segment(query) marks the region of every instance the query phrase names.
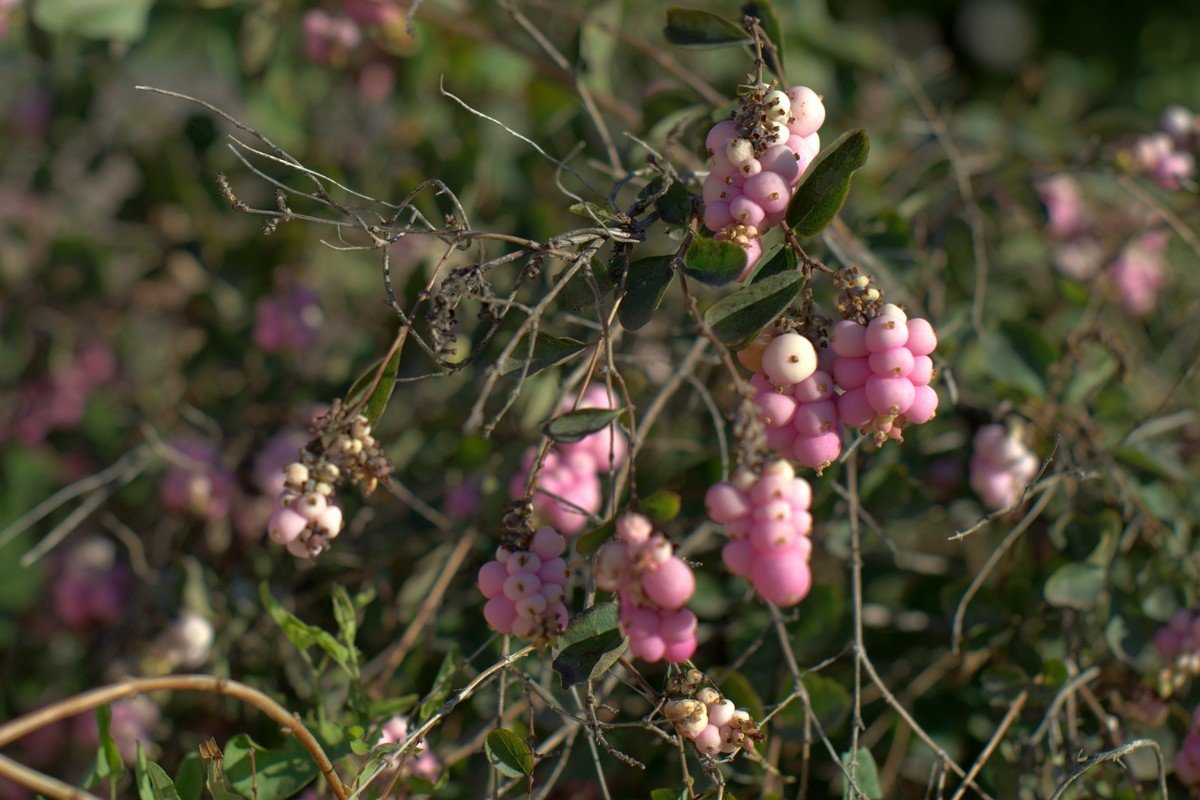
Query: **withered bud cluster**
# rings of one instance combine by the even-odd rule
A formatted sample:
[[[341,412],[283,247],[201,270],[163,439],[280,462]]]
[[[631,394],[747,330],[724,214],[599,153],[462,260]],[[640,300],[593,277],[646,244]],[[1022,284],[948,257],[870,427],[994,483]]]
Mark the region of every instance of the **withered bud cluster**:
[[[731,115],[741,136],[749,141],[756,156],[762,154],[768,147],[787,141],[786,126],[781,134],[780,126],[785,126],[791,117],[786,95],[777,89],[774,82],[768,84],[755,81],[751,75],[746,85],[740,87],[738,109]]]
[[[838,290],[837,307],[842,318],[854,320],[864,325],[877,314],[884,304],[883,296],[871,277],[858,272],[857,268],[851,267],[834,274],[834,283]]]
[[[315,436],[302,451],[300,463],[308,468],[310,479],[332,485],[355,484],[366,494],[373,492],[380,481],[385,480],[393,471],[392,465],[373,436],[370,423],[364,415],[355,412],[338,398],[326,413],[313,420],[312,427]]]

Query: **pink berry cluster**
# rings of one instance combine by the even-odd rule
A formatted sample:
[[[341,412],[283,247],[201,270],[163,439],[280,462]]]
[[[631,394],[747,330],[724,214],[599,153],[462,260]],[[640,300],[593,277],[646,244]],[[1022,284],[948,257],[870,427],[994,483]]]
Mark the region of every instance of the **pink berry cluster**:
[[[970,461],[970,485],[988,509],[997,510],[1010,506],[1017,502],[1025,488],[1038,472],[1039,461],[1032,451],[1024,444],[1018,431],[1010,431],[1000,424],[991,424],[980,427],[973,439],[973,451]]]
[[[810,538],[813,520],[810,511],[812,493],[809,483],[797,475],[788,461],[778,460],[768,464],[759,476],[746,468],[739,469],[730,481],[722,481],[709,488],[705,497],[707,513],[712,520],[724,526],[730,538],[721,551],[727,569],[736,575],[747,578],[761,598],[781,607],[796,605],[809,593],[812,580],[809,564],[812,548]]]
[[[595,555],[594,574],[597,588],[617,594],[620,622],[629,639],[629,649],[633,655],[651,663],[662,660],[677,663],[690,659],[696,649],[697,617],[685,605],[695,592],[695,578],[690,566],[674,553],[672,545],[663,534],[655,532],[649,518],[635,512],[626,512],[616,522],[616,537],[602,546]]]
[[[116,550],[112,542],[92,536],[70,550],[61,558],[53,584],[53,598],[55,614],[64,625],[76,631],[83,631],[116,623],[122,617],[132,581],[128,570],[116,562]]]
[[[328,411],[314,419],[312,426],[315,435],[300,453],[298,459],[284,468],[284,487],[275,500],[268,524],[268,533],[275,542],[285,545],[290,554],[300,558],[312,558],[327,549],[343,528],[343,513],[334,493],[337,486],[344,483],[355,483],[368,495],[391,473],[392,467],[373,436],[371,425],[367,418],[339,400],[335,400]]]
[[[1134,316],[1144,317],[1155,309],[1159,295],[1166,281],[1164,261],[1169,235],[1166,229],[1154,229],[1145,232],[1124,246],[1108,267],[1108,277],[1117,298],[1127,312]]]
[[[937,345],[937,337],[929,322],[920,318],[910,318],[894,304],[884,304],[865,325],[853,319],[841,320],[830,330],[830,346],[836,356],[832,366],[834,382],[844,391],[837,398],[838,415],[846,426],[872,432],[878,445],[889,439],[902,440],[902,430],[910,424],[923,424],[934,417],[938,404],[938,396],[930,385],[933,375],[933,364],[930,357]]]
[[[569,616],[565,601],[565,585],[568,575],[564,557],[565,539],[551,527],[542,527],[533,533],[526,549],[498,548],[495,559],[483,565],[477,575],[478,587],[487,600],[483,610],[487,622],[497,633],[510,634],[541,644],[551,641],[565,630]]]
[[[1180,106],[1172,106],[1164,111],[1160,121],[1160,131],[1137,138],[1127,157],[1134,171],[1149,175],[1157,184],[1166,189],[1178,189],[1194,178],[1196,166],[1195,152],[1200,141],[1200,126],[1196,115],[1190,110]]]
[[[191,438],[181,438],[172,442],[168,466],[159,484],[160,498],[165,508],[185,512],[204,520],[223,519],[229,515],[236,488],[234,472],[222,465],[220,451],[209,442]]]
[[[396,770],[403,762],[407,772],[432,783],[437,781],[442,770],[442,764],[433,752],[425,748],[424,741],[418,741],[410,752],[412,755],[407,761],[403,761],[401,756],[393,754],[385,760],[389,769]],[[397,714],[382,725],[378,745],[403,745],[408,739],[410,733],[408,717]]]
[[[1157,631],[1154,637],[1155,648],[1164,666],[1158,677],[1158,692],[1163,697],[1168,697],[1185,685],[1190,679],[1200,675],[1200,617],[1187,609],[1181,609],[1175,613],[1168,623]]]
[[[715,688],[705,687],[696,692],[694,697],[670,700],[663,707],[664,716],[671,721],[680,735],[691,741],[696,750],[703,755],[714,756],[733,753],[740,749],[753,750],[757,739],[761,738],[757,724],[746,710],[736,708],[733,702],[724,697]]]
[[[761,236],[770,228],[782,222],[796,185],[820,148],[818,131],[825,119],[825,109],[820,97],[810,88],[797,85],[783,92],[766,84],[757,84],[743,94],[733,118],[717,123],[705,136],[710,170],[703,186],[704,224],[721,239],[731,241],[747,251],[747,265],[742,275],[743,280],[762,254]]]
[[[310,348],[316,343],[316,335],[323,318],[316,291],[309,287],[300,285],[292,285],[280,289],[272,295],[262,299],[257,303],[253,339],[256,348],[268,353],[287,351],[300,352]]]
[[[83,419],[90,396],[99,388],[113,379],[117,369],[116,357],[106,345],[90,344],[80,348],[69,362],[55,368],[50,373],[27,382],[19,389],[16,407],[0,425],[0,444],[10,437],[25,447],[40,445],[53,431],[75,429]]]
[[[572,443],[556,443],[543,460],[531,500],[538,520],[569,536],[577,534],[587,525],[590,516],[599,511],[602,500],[601,474],[609,473],[623,464],[627,450],[626,436],[614,424]],[[587,409],[611,409],[616,407],[615,399],[604,385],[591,385],[580,397],[577,405],[573,398],[565,399],[558,409],[558,414]],[[524,498],[531,470],[536,462],[537,450],[531,447],[523,456],[522,470],[513,476],[509,484],[510,497],[514,499]]]
[[[1105,256],[1105,249],[1093,230],[1092,216],[1086,202],[1079,182],[1070,175],[1058,174],[1039,182],[1036,188],[1047,212],[1046,232],[1053,246],[1053,262],[1059,272],[1075,280],[1085,280],[1091,277],[1098,271]]]
[[[751,380],[760,417],[765,426],[767,445],[784,457],[793,457],[804,466],[821,471],[838,457],[841,450],[842,428],[837,412],[832,378],[820,362],[829,360],[827,350],[817,353],[810,341],[799,333],[791,332],[775,335],[774,329],[768,329],[737,354],[741,363],[756,373]]]
[[[1188,733],[1180,744],[1174,759],[1174,768],[1176,777],[1183,783],[1189,786],[1200,785],[1200,708],[1196,708],[1193,712]]]

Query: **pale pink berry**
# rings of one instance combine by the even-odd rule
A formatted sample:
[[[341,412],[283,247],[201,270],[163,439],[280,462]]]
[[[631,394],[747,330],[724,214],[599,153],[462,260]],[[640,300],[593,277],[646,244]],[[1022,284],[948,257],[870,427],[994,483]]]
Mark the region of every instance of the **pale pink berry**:
[[[788,123],[789,130],[794,134],[802,137],[806,137],[818,131],[825,121],[826,111],[820,96],[810,88],[803,86],[795,86],[788,89],[786,93],[789,99],[792,118]]]
[[[328,538],[334,538],[341,532],[343,524],[343,517],[342,510],[339,506],[329,503],[314,522],[318,533]]]
[[[762,475],[754,484],[748,494],[751,502],[757,506],[764,505],[771,502],[790,498],[795,477],[784,473],[772,473]]]
[[[751,158],[737,165],[738,170],[742,177],[747,179],[762,172],[762,165],[757,159]]]
[[[534,553],[527,551],[516,551],[508,559],[506,563],[506,567],[509,574],[513,574],[521,572],[536,573],[541,567],[541,558]]]
[[[504,595],[498,595],[488,600],[484,607],[484,615],[488,624],[499,633],[506,634],[512,632],[512,627],[517,615],[515,602]]]
[[[793,395],[799,403],[812,403],[833,397],[834,380],[826,371],[818,370],[810,377],[796,384],[793,388]]]
[[[537,575],[542,584],[557,584],[561,585],[565,583],[567,575],[566,563],[564,559],[560,557],[554,557],[545,561],[537,571]]]
[[[666,641],[663,656],[664,660],[673,663],[679,663],[690,659],[694,654],[697,648],[698,644],[694,635],[678,641]]]
[[[799,534],[791,519],[784,521],[757,521],[751,525],[748,540],[753,548],[760,553],[784,549],[793,544]]]
[[[841,452],[841,435],[836,431],[831,431],[814,436],[797,436],[793,444],[792,453],[796,460],[805,466],[814,469],[821,470],[836,461]]]
[[[722,525],[739,517],[744,517],[750,513],[750,506],[747,496],[728,482],[722,482],[713,485],[706,491],[705,502],[708,515],[715,521]]]
[[[932,419],[936,412],[938,405],[938,396],[931,386],[915,386],[911,404],[904,413],[907,420],[914,424],[923,424]]]
[[[761,225],[765,217],[765,212],[761,206],[748,197],[743,195],[731,201],[729,205],[729,213],[735,223],[742,225],[756,227]]]
[[[695,590],[695,579],[691,568],[677,556],[673,556],[659,565],[657,569],[644,573],[642,577],[642,587],[653,602],[664,608],[675,609],[680,607],[691,597]]]
[[[720,200],[705,204],[704,215],[704,223],[709,230],[716,232],[734,224],[729,202]]]
[[[710,723],[701,733],[692,740],[694,745],[699,752],[706,755],[713,755],[719,752],[721,748],[722,740],[718,727]]]
[[[871,370],[877,375],[895,377],[907,377],[914,365],[914,357],[911,351],[906,347],[897,347],[890,349],[874,352],[868,357],[868,363]]]
[[[760,155],[759,160],[763,168],[763,174],[775,173],[787,184],[785,188],[790,198],[791,186],[799,176],[800,171],[794,151],[786,145],[774,145],[766,150]]]
[[[831,398],[826,400],[800,404],[797,408],[792,420],[793,426],[801,436],[809,438],[816,437],[836,430],[838,418],[835,400]]]
[[[789,424],[792,420],[798,405],[794,397],[787,393],[774,391],[760,394],[756,398],[760,416],[764,424],[770,427],[783,427]]]
[[[754,556],[754,549],[747,539],[731,539],[722,546],[722,558],[726,566],[733,574],[743,577],[748,577]]]
[[[637,636],[630,634],[630,650],[633,655],[651,663],[662,660],[666,652],[666,644],[662,637],[654,632]]]
[[[837,398],[837,405],[840,418],[848,426],[854,428],[862,428],[869,424],[876,413],[868,399],[865,388],[855,388],[847,391]]]
[[[911,382],[905,377],[883,377],[874,375],[867,380],[865,388],[868,401],[877,414],[892,416],[903,414],[913,403],[915,390]]]
[[[733,702],[727,699],[723,699],[707,706],[708,718],[709,724],[716,726],[719,728],[727,725],[733,717],[736,710],[736,707]]]
[[[503,594],[511,600],[515,601],[534,593],[540,589],[541,581],[536,575],[529,573],[517,573],[508,575],[503,584]]]
[[[800,382],[811,376],[816,371],[817,363],[816,353],[810,341],[796,332],[789,332],[776,337],[764,349],[762,361],[763,369],[768,379],[777,385],[785,386]]]
[[[516,601],[514,605],[515,610],[518,616],[532,620],[539,618],[548,606],[547,600],[542,594],[538,593],[527,596]]]
[[[744,195],[759,205],[765,212],[778,213],[786,209],[791,198],[791,188],[784,177],[774,171],[763,171],[758,174],[748,178],[743,188]]]
[[[755,507],[752,512],[752,516],[754,520],[773,520],[782,521],[790,519],[793,510],[790,503],[785,500],[777,500],[762,504]]]
[[[496,561],[489,561],[481,567],[477,576],[477,583],[483,595],[489,599],[502,594],[504,583],[509,575],[504,563]]]
[[[874,374],[870,366],[869,358],[838,357],[833,364],[833,377],[839,387],[848,390],[865,386],[867,379]]]
[[[552,528],[543,526],[534,533],[530,543],[530,549],[545,561],[561,555],[565,549],[565,539],[556,531]]]
[[[652,524],[648,518],[643,515],[634,513],[625,513],[618,518],[615,526],[616,532],[622,541],[631,546],[639,546],[649,541],[653,530]]]
[[[914,386],[925,386],[929,384],[933,377],[933,363],[931,357],[922,355],[923,356],[916,356],[913,360],[913,366],[907,376]]]
[[[280,544],[286,544],[297,539],[309,524],[309,520],[288,506],[277,503],[268,522],[268,533],[272,540]]]
[[[810,507],[812,499],[812,492],[810,484],[805,479],[797,479],[792,481],[791,491],[788,499],[794,510],[803,510]]]
[[[836,355],[848,358],[866,357],[870,352],[866,343],[866,327],[853,320],[845,319],[834,324],[830,332],[830,346]]]
[[[928,356],[936,349],[937,343],[936,333],[931,325],[927,320],[920,318],[909,318],[906,324],[908,332],[907,340],[905,344],[906,348],[911,351],[914,356]]]
[[[736,123],[732,120],[724,120],[714,125],[707,134],[705,145],[710,156],[716,153],[723,153],[730,143],[740,136]]]
[[[773,556],[756,558],[751,568],[751,578],[756,590],[763,598],[776,605],[783,607],[795,605],[807,595],[811,586],[811,573],[808,565],[798,551],[785,551]]]
[[[904,346],[908,338],[908,331],[905,319],[899,315],[884,313],[873,318],[866,327],[865,342],[868,349],[873,352]]]
[[[668,643],[684,641],[693,637],[697,627],[698,621],[695,614],[688,609],[684,608],[677,611],[665,613],[661,619],[660,630],[663,637]]]

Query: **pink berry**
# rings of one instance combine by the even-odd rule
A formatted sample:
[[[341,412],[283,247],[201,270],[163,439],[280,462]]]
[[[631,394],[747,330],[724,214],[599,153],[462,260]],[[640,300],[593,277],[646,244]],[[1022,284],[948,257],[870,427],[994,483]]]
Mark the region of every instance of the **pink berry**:
[[[914,356],[925,356],[931,354],[937,347],[937,338],[933,328],[927,320],[920,318],[909,318],[906,324],[908,335],[906,345]]]
[[[847,391],[838,397],[837,404],[839,415],[846,426],[854,428],[862,428],[869,424],[875,413],[867,397],[865,388],[855,388]]]
[[[803,86],[795,86],[788,89],[786,93],[791,104],[791,119],[788,124],[789,130],[794,134],[805,138],[815,132],[824,124],[826,113],[824,105],[820,96],[810,88]]]
[[[508,576],[505,580],[503,586],[504,595],[510,600],[515,601],[539,591],[542,582],[536,575],[529,573],[516,573]]]
[[[865,341],[868,351],[875,352],[904,346],[908,338],[908,332],[906,321],[897,314],[884,313],[872,319],[866,327]]]
[[[560,557],[554,557],[544,562],[540,567],[537,573],[538,579],[543,585],[548,584],[556,584],[561,585],[565,584],[567,575],[566,565],[564,559]]]
[[[527,551],[519,551],[510,556],[506,564],[506,567],[509,574],[514,574],[520,572],[536,573],[541,567],[541,560],[535,553]]]
[[[810,403],[832,398],[834,382],[828,371],[818,370],[810,377],[796,384],[793,388],[793,395],[799,403]],[[822,353],[827,352],[822,349]]]
[[[838,386],[846,390],[858,388],[865,386],[867,380],[873,373],[870,366],[868,358],[854,357],[838,357],[833,364],[833,377]]]
[[[736,710],[736,707],[733,702],[727,699],[723,699],[715,703],[710,704],[707,708],[709,724],[719,727],[728,725]]]
[[[796,432],[794,426],[786,426],[781,428],[767,427],[765,431],[765,437],[767,446],[779,452],[789,452],[796,437]]]
[[[508,574],[505,564],[497,561],[489,561],[480,568],[477,578],[478,585],[484,596],[490,599],[502,594],[505,581],[507,580]]]
[[[798,551],[790,550],[767,557],[756,558],[751,569],[751,578],[756,590],[763,598],[776,605],[783,607],[795,605],[807,595],[811,585],[811,573],[808,565],[801,557]]]
[[[841,451],[841,434],[833,430],[813,437],[797,436],[793,445],[792,454],[804,466],[814,469],[822,469],[836,461]]]
[[[560,534],[550,527],[542,527],[537,530],[531,540],[530,545],[531,550],[544,560],[548,560],[561,555],[565,549],[565,540]]]
[[[743,188],[744,195],[756,202],[765,212],[778,213],[786,209],[791,198],[791,188],[787,180],[777,172],[765,171],[748,178]]]
[[[733,574],[744,577],[749,575],[754,553],[752,545],[745,539],[733,539],[725,543],[722,548],[722,558],[726,566]]]
[[[272,540],[280,544],[287,544],[298,538],[308,525],[308,520],[303,516],[287,506],[277,505],[270,517],[268,531]]]
[[[805,537],[809,535],[812,530],[813,520],[811,514],[806,511],[796,511],[793,517],[792,523],[798,536]]]
[[[762,165],[757,159],[751,158],[738,165],[738,169],[743,178],[749,178],[762,172]]]
[[[516,618],[516,608],[513,601],[502,595],[498,595],[488,600],[484,607],[484,616],[489,625],[498,632],[504,634],[511,632],[513,623]]]
[[[797,409],[792,421],[797,432],[804,437],[812,438],[835,430],[838,420],[835,400],[831,399],[816,402],[800,404]]]
[[[911,382],[905,377],[882,377],[874,375],[867,380],[865,388],[868,401],[877,414],[888,416],[903,414],[912,405],[914,398],[914,388]]]
[[[704,215],[704,223],[709,230],[716,232],[734,224],[730,209],[730,202],[719,200],[705,204]]]
[[[709,131],[706,137],[706,149],[710,155],[724,152],[729,143],[740,136],[736,123],[732,120],[725,120],[715,124]]]
[[[684,641],[693,638],[698,622],[694,613],[688,609],[684,608],[672,613],[665,614],[661,619],[660,632],[667,643]]]
[[[761,476],[750,490],[749,494],[750,502],[757,506],[763,505],[778,500],[785,500],[790,498],[794,478],[782,473],[772,473]]]
[[[811,376],[816,370],[816,352],[809,340],[793,331],[776,337],[764,348],[762,362],[764,372],[769,380],[777,385],[784,386],[795,384]]]
[[[933,364],[932,359],[928,356],[916,356],[913,360],[913,366],[908,375],[909,380],[916,386],[927,386],[931,381],[933,377]]]
[[[785,521],[791,518],[792,509],[789,502],[782,500],[776,500],[755,507],[752,514],[754,520],[768,520]]]
[[[760,227],[765,217],[765,211],[760,205],[744,195],[731,201],[729,205],[730,217],[738,224],[755,227]]]
[[[751,526],[748,540],[754,549],[760,553],[768,553],[772,551],[784,549],[792,544],[797,537],[796,530],[791,520],[786,521],[758,521]]]
[[[777,174],[789,185],[787,189],[789,197],[791,193],[790,184],[794,183],[799,176],[800,172],[794,151],[786,145],[775,145],[766,149],[759,158],[765,174],[769,172]]]
[[[531,618],[518,615],[514,620],[512,626],[512,634],[521,638],[531,638],[536,630],[536,624]]]
[[[669,609],[678,609],[691,597],[695,590],[695,578],[690,567],[679,557],[673,556],[665,562],[660,564],[657,569],[642,574],[642,586],[648,597],[659,606]]]
[[[548,606],[548,601],[541,593],[530,595],[515,602],[514,607],[518,616],[530,619],[536,619],[545,611]]]
[[[794,510],[804,510],[810,508],[812,497],[812,492],[811,487],[807,481],[801,478],[793,479],[789,500]]]
[[[923,424],[932,419],[936,412],[938,405],[938,397],[935,391],[929,386],[917,386],[914,390],[913,399],[909,407],[905,412],[905,416],[912,424]]]
[[[713,755],[719,752],[722,744],[722,738],[719,730],[716,725],[708,724],[702,732],[692,740],[694,745],[699,752],[706,755]]]
[[[907,347],[898,347],[872,353],[868,359],[868,363],[873,373],[880,376],[901,377],[908,376],[914,365],[914,356]]]
[[[704,498],[708,515],[717,523],[724,524],[737,518],[747,516],[750,512],[750,505],[746,496],[731,484],[727,482],[721,482],[709,487]]]
[[[644,515],[628,512],[620,516],[615,524],[616,533],[624,543],[633,546],[638,546],[644,544],[650,539],[653,529],[651,521]]]
[[[830,332],[830,346],[837,355],[849,358],[866,357],[869,351],[866,345],[866,328],[854,320],[845,319],[838,322],[833,326]]]
[[[710,174],[704,182],[702,190],[702,198],[704,203],[707,204],[721,200],[731,202],[733,198],[731,194],[738,191],[710,172]]]
[[[679,663],[690,659],[694,654],[697,648],[697,641],[694,635],[680,641],[666,642],[663,658],[667,661],[673,663]]]
[[[666,644],[662,637],[655,633],[638,636],[630,635],[630,650],[633,655],[650,663],[654,663],[662,659],[666,650]]]

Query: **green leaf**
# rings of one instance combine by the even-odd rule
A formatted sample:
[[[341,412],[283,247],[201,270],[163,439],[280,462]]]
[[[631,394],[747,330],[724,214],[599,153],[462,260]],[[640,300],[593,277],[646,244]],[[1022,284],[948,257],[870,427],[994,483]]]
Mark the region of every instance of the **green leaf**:
[[[627,648],[627,642],[619,627],[616,603],[602,603],[585,610],[571,619],[566,630],[557,642],[558,654],[552,662],[553,669],[558,672],[563,690],[592,679],[598,677],[612,667]]]
[[[731,242],[696,236],[692,241],[684,257],[685,270],[688,275],[704,283],[715,286],[723,285],[737,279],[746,266],[747,260],[747,252]]]
[[[394,390],[400,361],[400,350],[398,347],[383,367],[379,381],[367,403],[363,412],[372,426],[376,424],[384,412]],[[346,394],[347,402],[356,402],[371,385],[382,364],[382,359],[378,359],[358,377]]]
[[[112,716],[111,708],[107,703],[96,709],[96,720],[98,731],[99,745],[96,758],[95,776],[99,779],[119,780],[124,771],[124,763],[119,750],[110,733],[110,728]]]
[[[544,433],[556,442],[571,443],[576,442],[613,424],[624,412],[623,408],[611,409],[583,408],[563,414],[548,421],[543,427]]]
[[[485,755],[494,768],[506,777],[517,778],[530,775],[533,770],[533,755],[526,743],[514,733],[504,728],[498,728],[488,733],[484,742]]]
[[[1021,353],[1013,341],[1001,332],[989,331],[982,340],[984,370],[1001,384],[1012,387],[1034,397],[1044,397],[1046,393],[1045,383],[1038,371]]]
[[[707,48],[733,46],[753,42],[747,33],[734,23],[716,14],[701,10],[673,6],[667,9],[667,23],[663,32],[666,40],[678,46],[694,48]]]
[[[615,221],[620,218],[610,209],[587,201],[570,205],[569,210],[575,214],[602,223]]]
[[[739,708],[745,709],[753,719],[761,719],[764,715],[763,702],[751,683],[741,672],[732,671],[722,677],[719,688],[722,694]]]
[[[618,313],[621,325],[628,330],[637,330],[647,324],[659,306],[673,276],[672,262],[674,256],[656,256],[637,260],[630,265],[625,281],[625,290]]]
[[[861,792],[855,792],[848,781],[843,778],[843,800],[853,800],[864,797],[868,800],[882,800],[883,795],[876,763],[869,749],[861,747],[857,750],[856,769],[854,773],[855,783]],[[845,751],[841,757],[843,768],[849,773],[851,760],[851,751]]]
[[[270,593],[268,583],[264,580],[260,585],[260,597],[264,607],[292,644],[299,650],[304,651],[315,645],[327,653],[344,669],[350,670],[351,656],[348,648],[341,643],[331,634],[318,627],[305,623],[282,607]]]
[[[852,701],[849,691],[839,682],[811,672],[803,677],[803,683],[809,695],[813,713],[825,731],[829,732],[841,724],[849,715]]]
[[[793,248],[785,244],[775,246],[766,252],[760,259],[758,263],[747,280],[750,284],[763,280],[773,275],[796,270],[798,260],[797,256]]]
[[[680,513],[682,501],[678,493],[667,490],[660,490],[640,501],[640,507],[655,523],[660,524],[667,522],[677,517]]]
[[[223,764],[224,758],[223,754],[217,751],[214,758],[203,758],[205,774],[205,787],[214,800],[246,800],[242,796],[234,791],[224,773]]]
[[[615,530],[615,522],[610,521],[582,535],[576,542],[576,551],[583,555],[590,555],[611,538]]]
[[[36,25],[49,33],[76,35],[86,38],[108,40],[133,41],[142,37],[146,30],[147,17],[154,0],[39,0],[32,4],[32,19]]]
[[[1044,588],[1045,599],[1052,605],[1082,610],[1089,610],[1095,607],[1106,582],[1106,571],[1102,568],[1091,564],[1069,563],[1057,569],[1046,581]]]
[[[170,778],[158,764],[148,761],[140,742],[138,742],[135,770],[136,783],[140,800],[181,800]]]
[[[705,312],[703,320],[720,340],[733,349],[739,349],[749,343],[768,324],[775,320],[791,303],[803,287],[805,280],[804,275],[797,271],[789,271],[772,276],[747,286],[713,304]]]
[[[529,361],[528,376],[565,362],[588,346],[584,343],[573,339],[556,337],[538,333],[534,343],[532,357]],[[520,373],[524,366],[528,349],[526,345],[519,345],[515,350],[513,355],[501,361],[497,367],[499,374],[503,376]]]
[[[180,800],[201,800],[204,786],[204,768],[203,761],[197,752],[190,752],[182,759],[177,769],[174,781],[175,788]]]
[[[807,237],[819,234],[838,214],[848,194],[853,173],[865,164],[869,149],[869,140],[864,130],[856,129],[845,133],[819,154],[806,170],[788,206],[786,218],[787,225],[798,235]]]
[[[684,226],[689,222],[693,210],[691,196],[682,182],[674,181],[667,189],[664,194],[656,199],[654,204],[660,218],[669,225]]]
[[[422,724],[438,711],[449,695],[451,690],[451,683],[458,670],[460,659],[457,647],[453,647],[443,659],[431,689],[418,710],[418,724]]]
[[[764,33],[776,47],[780,70],[776,70],[772,59],[769,53],[764,52],[764,57],[768,65],[779,79],[783,78],[781,72],[784,65],[784,43],[779,20],[771,0],[755,0],[744,3],[741,10],[743,16],[752,16],[757,18]]]
[[[679,800],[684,794],[677,790],[665,788],[658,788],[651,791],[650,796],[650,800]]]
[[[355,606],[346,589],[339,584],[334,584],[332,591],[334,617],[338,624],[342,640],[348,648],[353,648],[357,630],[357,614]]]
[[[240,734],[229,741],[224,750],[224,766],[225,776],[234,790],[243,797],[252,798],[257,786],[257,798],[284,798],[292,796],[317,777],[319,770],[308,753],[295,737],[288,737],[284,746],[278,749],[267,749],[256,743],[246,734]]]

